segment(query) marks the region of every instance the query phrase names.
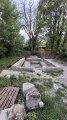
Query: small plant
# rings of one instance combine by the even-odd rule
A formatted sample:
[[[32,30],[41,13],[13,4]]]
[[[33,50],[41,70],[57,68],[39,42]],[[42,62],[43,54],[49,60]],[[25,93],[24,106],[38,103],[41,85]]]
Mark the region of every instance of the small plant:
[[[66,96],[62,93],[62,89],[64,91],[63,89],[59,88],[56,93],[58,95],[62,97],[64,97]]]
[[[55,77],[55,76],[59,76],[64,72],[62,71],[55,71],[57,72],[53,71],[48,71],[47,74],[48,75]]]
[[[51,79],[49,81],[45,81],[44,84],[47,88],[53,88],[53,83]]]
[[[21,96],[21,92],[20,90],[16,99],[15,104],[21,104],[22,103]]]
[[[67,88],[67,86],[63,84],[61,84],[63,88],[64,87],[66,90]]]
[[[26,114],[26,120],[37,120],[37,117],[36,112],[30,112]]]

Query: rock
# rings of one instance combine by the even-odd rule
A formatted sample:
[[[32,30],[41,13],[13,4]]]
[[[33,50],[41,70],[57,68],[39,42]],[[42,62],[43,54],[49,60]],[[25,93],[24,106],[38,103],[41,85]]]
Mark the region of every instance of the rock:
[[[41,100],[39,103],[39,107],[42,108],[44,107],[44,104]]]
[[[9,109],[2,110],[0,116],[0,120],[8,120],[7,117],[7,111],[11,108],[7,108]]]
[[[47,67],[43,66],[42,68],[42,72],[55,71],[62,71],[62,68],[60,67]]]
[[[37,105],[38,107],[38,105],[41,100],[41,96],[37,89],[35,88],[30,91],[28,91],[28,94],[26,96],[26,106],[28,109],[32,109],[36,107]]]
[[[11,75],[13,75],[17,78],[20,76],[24,77],[23,76],[23,74],[21,72],[9,70],[2,70],[1,74],[0,75],[2,77],[7,76],[5,77],[10,78]]]
[[[35,72],[34,68],[32,67],[11,67],[10,69],[22,71],[33,72]]]
[[[32,84],[28,82],[26,83],[23,84],[22,92],[23,90],[23,94],[26,98],[27,93],[30,91],[32,91],[32,88],[33,90],[35,86]]]
[[[24,105],[16,104],[12,106],[8,111],[8,120],[24,120],[26,114],[25,111]]]

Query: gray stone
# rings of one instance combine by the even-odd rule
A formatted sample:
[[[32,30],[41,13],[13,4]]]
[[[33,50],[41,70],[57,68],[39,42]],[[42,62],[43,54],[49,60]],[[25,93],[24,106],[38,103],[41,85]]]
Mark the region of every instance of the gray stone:
[[[32,88],[33,90],[35,86],[32,84],[28,82],[26,83],[23,84],[22,92],[23,90],[23,94],[26,98],[27,93],[30,91],[32,91]]]
[[[57,84],[53,84],[54,89],[57,90],[59,89],[59,86]]]
[[[39,64],[41,62],[37,61],[31,61],[31,64]]]
[[[16,104],[12,106],[8,111],[8,120],[24,120],[26,113],[25,114],[25,109],[24,105]]]
[[[44,62],[49,66],[57,67],[54,65],[56,64],[54,64],[48,59],[44,59]]]
[[[11,67],[10,69],[22,71],[33,72],[35,72],[34,68],[32,67]]]
[[[36,107],[37,105],[38,107],[38,105],[41,100],[41,96],[37,89],[35,88],[30,91],[28,91],[28,94],[26,96],[26,106],[28,109],[32,109]]]
[[[30,62],[29,61],[25,61],[24,67],[30,68]]]
[[[42,59],[40,58],[27,58],[27,61],[42,61]]]
[[[17,79],[20,75],[21,76],[23,77],[23,74],[21,72],[9,70],[2,70],[1,74],[0,75],[2,77],[7,76],[5,77],[10,78],[10,76],[14,75]]]
[[[60,67],[47,67],[43,66],[42,69],[43,72],[54,71],[62,71],[62,68]]]
[[[2,109],[0,116],[0,120],[8,120],[7,117],[7,111],[11,108],[3,110]]]
[[[41,100],[39,103],[39,107],[42,108],[44,107],[44,104]]]
[[[13,65],[12,64],[12,68],[15,67],[20,67],[24,64],[25,60],[25,58],[23,58],[21,59]]]
[[[41,67],[42,66],[45,66],[45,63],[44,62],[40,62]]]

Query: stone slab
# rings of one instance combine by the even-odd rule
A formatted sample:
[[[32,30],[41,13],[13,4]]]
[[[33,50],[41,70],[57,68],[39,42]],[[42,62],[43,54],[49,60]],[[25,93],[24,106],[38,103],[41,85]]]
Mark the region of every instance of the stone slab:
[[[13,67],[9,68],[9,69],[22,71],[33,72],[35,72],[35,69],[32,67]]]
[[[41,102],[41,96],[37,89],[35,88],[33,89],[27,92],[29,93],[26,95],[26,105],[27,109],[34,109],[37,105],[38,107],[40,100]]]
[[[25,60],[25,58],[23,58],[21,59],[13,65],[11,66],[14,67],[20,67],[24,64]]]
[[[47,65],[50,66],[56,67],[56,65],[52,63],[49,59],[44,59],[44,63],[45,61]]]
[[[41,67],[42,66],[45,66],[45,63],[44,62],[40,62]]]
[[[31,64],[40,64],[40,62],[38,61],[31,61]]]
[[[27,61],[42,61],[42,59],[40,58],[27,58]]]
[[[28,67],[29,69],[30,65],[30,62],[29,61],[25,61],[24,67]]]
[[[20,76],[24,77],[23,76],[23,74],[21,72],[9,70],[2,70],[1,75],[0,73],[0,77],[4,77],[5,75],[7,78],[11,78],[9,77],[13,75],[17,78]]]
[[[43,72],[54,71],[61,71],[64,70],[60,67],[47,67],[43,66],[42,69]]]
[[[26,83],[24,83],[22,87],[23,94],[26,98],[27,93],[33,89],[34,89],[35,86],[32,84],[28,82]]]
[[[7,108],[9,109],[2,110],[0,116],[0,120],[8,120],[7,115],[7,111],[11,108]]]

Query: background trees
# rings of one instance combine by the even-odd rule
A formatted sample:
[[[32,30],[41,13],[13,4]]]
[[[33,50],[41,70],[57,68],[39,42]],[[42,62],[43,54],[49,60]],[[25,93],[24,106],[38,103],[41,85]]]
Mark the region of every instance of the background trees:
[[[21,48],[18,46],[22,46],[22,41],[21,41],[19,36],[20,24],[19,19],[18,21],[19,16],[19,12],[17,10],[15,5],[10,2],[10,0],[0,0],[0,56],[9,55],[11,52],[12,54],[16,51],[14,50],[17,50]]]
[[[36,43],[39,33],[38,20],[38,11],[35,7],[34,9],[34,2],[29,1],[31,2],[27,3],[26,4],[27,1],[26,0],[22,0],[22,28],[24,28],[24,29],[27,34],[29,38],[29,41],[30,49],[33,50],[35,49]]]
[[[59,1],[55,0],[49,0],[51,1],[47,0],[40,0],[38,8],[39,10],[40,18],[41,18],[43,22],[41,23],[39,24],[41,24],[41,28],[47,30],[46,34],[48,39],[47,42],[47,47],[50,48],[51,52],[57,54],[62,54],[64,51],[64,53],[67,57],[67,32],[66,27],[67,29],[66,25],[67,27],[67,1],[65,0],[57,0]]]

